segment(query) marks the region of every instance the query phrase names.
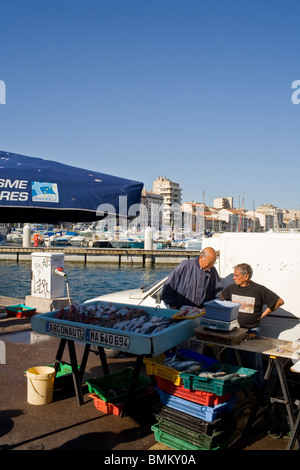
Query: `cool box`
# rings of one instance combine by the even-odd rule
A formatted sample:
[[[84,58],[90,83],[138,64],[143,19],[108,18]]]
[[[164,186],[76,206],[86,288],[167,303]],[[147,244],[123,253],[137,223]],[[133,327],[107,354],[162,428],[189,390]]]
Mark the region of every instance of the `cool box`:
[[[225,321],[229,322],[237,319],[239,310],[241,304],[229,301],[214,300],[204,303],[206,313],[205,314],[205,318],[213,319],[221,321]]]

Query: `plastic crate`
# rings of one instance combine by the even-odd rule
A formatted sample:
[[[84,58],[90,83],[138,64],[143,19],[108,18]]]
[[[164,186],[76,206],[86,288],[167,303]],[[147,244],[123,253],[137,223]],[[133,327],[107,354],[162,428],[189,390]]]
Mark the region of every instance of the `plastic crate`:
[[[208,450],[201,447],[197,446],[177,437],[171,435],[165,432],[160,429],[158,424],[156,424],[151,426],[151,430],[154,432],[155,438],[156,441],[162,443],[166,445],[172,449],[179,450]],[[220,448],[218,447],[210,450],[217,450]]]
[[[158,421],[159,429],[164,432],[176,437],[183,439],[187,442],[200,447],[208,450],[214,447],[221,446],[228,443],[232,437],[232,435],[236,427],[233,425],[225,430],[216,431],[211,435],[207,435],[203,433],[191,430],[188,428],[177,424],[171,421],[165,419],[158,415],[156,417]]]
[[[55,379],[62,378],[68,375],[72,374],[72,366],[69,364],[63,364],[59,363],[59,366],[56,374]],[[52,364],[48,366],[51,367],[55,367],[55,364]],[[80,370],[80,365],[78,365],[78,370]]]
[[[241,304],[229,301],[217,300],[212,300],[204,303],[205,309],[205,316],[210,319],[212,319],[229,322],[238,319],[239,308]]]
[[[174,356],[177,353],[175,352],[166,355],[162,355],[155,358],[144,358],[143,361],[146,367],[146,373],[149,375],[155,375],[166,379],[172,381],[176,385],[182,385],[182,380],[180,376],[180,372],[175,369],[162,364],[165,358]],[[199,370],[204,370],[210,367],[218,361],[213,358],[205,356],[190,350],[183,348],[176,351],[180,354],[190,360],[199,361]]]
[[[186,413],[204,420],[210,422],[214,421],[222,412],[231,412],[233,409],[236,401],[236,397],[232,396],[230,401],[210,407],[191,402],[184,399],[173,396],[162,391],[157,388],[155,388],[158,392],[160,396],[160,400],[162,404]]]
[[[223,413],[219,416],[213,421],[209,422],[188,414],[184,412],[162,405],[159,411],[156,415],[160,415],[163,419],[168,420],[187,428],[193,431],[205,434],[211,436],[217,431],[221,431],[231,426],[233,422],[231,413]]]
[[[15,316],[19,318],[30,317],[34,315],[36,311],[36,308],[34,308],[28,307],[23,304],[18,304],[10,306],[6,306],[6,310],[7,316],[11,317]]]
[[[190,401],[208,406],[212,406],[229,401],[232,394],[230,394],[219,396],[213,393],[199,390],[189,390],[185,389],[182,385],[178,386],[174,385],[174,383],[168,380],[162,378],[158,376],[154,376],[157,383],[157,387],[164,392]]]
[[[129,367],[120,371],[97,378],[88,379],[86,382],[89,392],[97,394],[103,401],[113,403],[122,403],[127,395],[130,382],[132,378],[134,369]],[[135,394],[142,392],[151,384],[149,379],[140,374],[139,375],[136,383]]]
[[[101,399],[96,393],[93,393],[88,395],[94,400],[94,404],[98,411],[100,411],[106,414],[112,414],[118,416],[122,413],[124,406],[124,402],[118,403],[110,403]],[[142,406],[145,407],[145,400],[151,397],[153,390],[148,388],[139,397],[135,398],[134,402],[129,406],[129,411],[132,411]]]
[[[220,395],[224,395],[230,393],[234,393],[246,387],[250,386],[257,371],[252,369],[226,364],[216,363],[210,369],[205,371],[207,373],[211,372],[214,373],[225,370],[229,374],[241,374],[241,376],[226,380],[219,377],[213,377],[197,376],[196,374],[188,373],[181,373],[180,375],[183,380],[183,387],[190,390],[197,390],[208,391]]]

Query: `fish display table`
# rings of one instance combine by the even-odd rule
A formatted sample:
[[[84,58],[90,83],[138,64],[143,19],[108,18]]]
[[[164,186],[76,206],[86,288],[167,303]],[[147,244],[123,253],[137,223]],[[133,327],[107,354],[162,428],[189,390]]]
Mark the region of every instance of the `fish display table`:
[[[287,341],[279,339],[264,337],[247,338],[237,343],[228,344],[226,333],[220,333],[217,341],[207,337],[200,327],[195,329],[196,337],[193,337],[193,341],[202,343],[212,345],[223,350],[229,347],[235,350],[238,360],[239,358],[238,350],[260,353],[268,357],[268,364],[264,376],[263,384],[260,396],[257,397],[252,407],[248,422],[245,427],[243,435],[246,437],[251,427],[255,421],[258,415],[258,410],[262,402],[262,398],[269,382],[271,377],[272,371],[276,368],[283,397],[283,401],[286,406],[289,423],[293,438],[293,445],[297,438],[300,448],[300,438],[297,436],[295,437],[297,425],[299,429],[300,412],[296,421],[295,416],[284,369],[287,363],[298,358],[300,353],[300,345],[299,341]],[[290,442],[288,449],[292,446]],[[224,340],[221,339],[224,335]]]
[[[97,348],[101,361],[104,376],[109,373],[105,352],[105,348],[111,348],[137,355],[133,374],[121,416],[126,414],[143,362],[144,356],[157,356],[185,341],[193,335],[194,328],[198,325],[198,319],[173,320],[174,310],[146,307],[106,302],[92,302],[76,307],[75,315],[73,306],[63,309],[36,315],[32,317],[31,324],[32,330],[39,333],[61,338],[54,363],[56,372],[61,362],[64,350],[68,346],[74,386],[78,404],[82,405],[83,401],[81,384],[88,358],[92,346]],[[85,347],[81,363],[78,364],[75,348],[75,342],[85,343]],[[142,325],[137,325],[138,321],[133,322],[129,330],[129,323],[124,321],[129,315],[132,321],[135,314],[137,318],[143,317],[143,321],[139,320]],[[124,322],[120,321],[120,314],[123,320]]]

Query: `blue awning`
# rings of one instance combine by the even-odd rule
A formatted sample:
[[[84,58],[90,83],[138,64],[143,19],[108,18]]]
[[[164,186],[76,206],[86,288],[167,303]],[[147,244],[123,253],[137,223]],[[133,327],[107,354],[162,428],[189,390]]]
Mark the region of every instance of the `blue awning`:
[[[143,183],[105,174],[90,170],[83,169],[49,160],[0,151],[0,221],[5,223],[10,222],[48,222],[69,221],[74,222],[99,220],[104,217],[99,212],[99,207],[103,208],[106,213],[112,213],[122,217],[126,217],[130,206],[140,203]]]

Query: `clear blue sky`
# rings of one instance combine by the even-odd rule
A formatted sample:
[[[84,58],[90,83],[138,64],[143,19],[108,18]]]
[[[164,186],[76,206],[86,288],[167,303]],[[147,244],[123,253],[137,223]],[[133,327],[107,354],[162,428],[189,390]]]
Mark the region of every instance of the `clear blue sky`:
[[[53,160],[143,182],[149,191],[157,176],[165,176],[181,185],[184,201],[202,201],[204,192],[206,204],[212,204],[215,197],[233,196],[236,208],[243,197],[245,207],[251,209],[263,203],[270,203],[282,208],[300,209],[300,106],[292,103],[292,82],[300,79],[300,0],[0,0],[0,79],[6,84],[6,104],[0,104],[0,149]]]

